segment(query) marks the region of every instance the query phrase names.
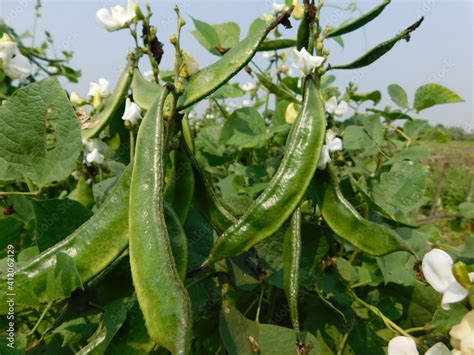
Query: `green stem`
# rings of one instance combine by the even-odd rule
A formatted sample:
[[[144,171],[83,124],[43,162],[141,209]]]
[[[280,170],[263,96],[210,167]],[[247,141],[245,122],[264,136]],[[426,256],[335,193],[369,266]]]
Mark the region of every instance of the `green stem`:
[[[228,113],[225,109],[213,96],[211,99],[215,105],[216,105],[223,116],[223,117],[227,119],[229,117]]]
[[[48,303],[47,305],[38,319],[36,323],[32,329],[28,334],[27,336],[29,336],[33,335],[40,324],[46,315],[49,310],[52,306],[52,303]]]
[[[256,315],[255,322],[258,323],[259,323],[259,319],[261,307],[263,298],[264,288],[262,285],[259,298],[257,310]]]
[[[130,163],[133,163],[134,159],[135,149],[135,138],[133,126],[132,125],[129,129],[130,135]]]

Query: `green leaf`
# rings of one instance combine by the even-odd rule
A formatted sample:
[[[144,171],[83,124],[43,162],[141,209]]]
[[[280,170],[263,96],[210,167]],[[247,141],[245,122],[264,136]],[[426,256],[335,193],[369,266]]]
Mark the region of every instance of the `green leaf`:
[[[138,69],[135,69],[133,74],[132,85],[133,99],[135,103],[139,105],[142,109],[147,110],[150,108],[153,102],[160,94],[161,88],[158,84],[145,80],[141,73]]]
[[[67,198],[65,199],[56,199],[40,201],[33,199],[33,207],[36,221],[35,230],[37,245],[40,252],[45,250],[64,239],[92,216],[92,212],[88,209],[78,202]]]
[[[246,318],[234,307],[224,305],[220,314],[219,330],[225,348],[229,355],[243,355],[247,354],[252,355],[256,353],[267,354],[293,354],[297,353],[296,337],[293,329],[286,328],[279,326],[268,324],[260,324],[252,321]],[[307,332],[301,332],[301,340],[307,345],[311,345],[316,354],[320,344],[313,335]]]
[[[351,99],[357,102],[362,102],[371,100],[374,104],[375,105],[377,105],[380,101],[382,97],[381,92],[377,90],[372,92],[364,94],[355,94],[351,95]]]
[[[217,49],[228,49],[233,47],[239,42],[240,36],[240,27],[234,22],[228,22],[220,24],[212,25],[194,18],[192,18],[194,24],[196,28],[192,33],[201,45],[213,54],[221,56],[223,54]]]
[[[431,83],[422,86],[418,88],[415,94],[414,106],[418,113],[419,112],[433,106],[443,104],[464,102],[464,99],[454,92],[447,88],[441,85],[435,83]]]
[[[5,251],[6,246],[15,242],[20,242],[20,237],[24,230],[24,223],[19,220],[14,216],[8,216],[5,218],[0,218],[0,250]]]
[[[218,99],[237,98],[242,96],[246,93],[241,89],[239,84],[226,84],[221,87],[213,94],[212,95],[213,98]]]
[[[335,37],[343,35],[354,31],[362,27],[373,20],[381,14],[385,8],[392,0],[384,0],[384,2],[358,18],[344,24],[338,28],[330,31],[327,37]]]
[[[0,180],[10,181],[28,178],[36,185],[44,186],[54,181],[64,180],[72,171],[81,150],[80,126],[73,109],[57,79],[49,78],[29,85],[18,90],[0,109]]]
[[[447,334],[451,328],[460,322],[463,317],[466,313],[466,308],[461,304],[452,304],[448,311],[441,308],[437,309],[435,313],[431,322],[432,326],[437,330],[445,334]]]
[[[376,61],[388,52],[394,47],[396,43],[403,39],[408,41],[412,32],[416,30],[421,24],[424,18],[422,18],[414,24],[403,31],[391,39],[376,46],[360,57],[352,62],[348,64],[331,66],[332,69],[356,69],[368,66]]]
[[[85,347],[80,350],[77,354],[103,354],[108,347],[116,333],[120,330],[127,317],[127,311],[129,310],[131,301],[127,298],[119,298],[106,306],[104,312],[103,318],[98,328]]]
[[[411,212],[420,206],[425,202],[424,195],[427,183],[428,174],[423,165],[409,161],[401,161],[393,164],[389,172],[381,173],[380,182],[375,184],[373,188],[373,196],[377,204],[381,206],[396,215]]]
[[[91,314],[78,318],[67,320],[60,324],[57,328],[53,330],[53,333],[61,335],[63,339],[62,346],[63,347],[73,346],[82,341],[88,338],[94,331],[97,327],[100,320],[101,314],[99,313],[97,314]]]
[[[470,219],[474,219],[474,202],[463,202],[465,203],[461,203],[458,207],[460,214],[465,218]]]
[[[223,144],[232,145],[241,149],[250,148],[261,147],[273,134],[267,130],[263,119],[258,111],[252,107],[246,107],[234,111],[230,117],[226,121],[222,129],[219,141]]]
[[[56,267],[47,274],[47,298],[50,303],[58,299],[70,297],[72,291],[76,289],[78,286],[83,287],[79,272],[77,269],[73,258],[65,253],[61,252],[56,254]]]
[[[344,130],[343,135],[344,149],[351,151],[360,151],[367,155],[375,155],[378,153],[377,146],[373,140],[370,137],[364,128],[359,126],[351,125]]]
[[[377,258],[378,264],[384,276],[385,283],[393,283],[405,286],[412,286],[417,282],[416,273],[414,269],[416,261],[414,256],[406,252],[396,252],[389,255]],[[401,228],[396,230],[405,241],[415,252],[420,259],[422,258],[424,254],[430,250],[426,236],[412,229],[406,228]]]
[[[151,353],[156,344],[151,340],[148,334],[143,317],[143,315],[139,307],[138,302],[133,302],[128,312],[127,317],[123,325],[110,343],[107,352],[113,355],[148,354]]]
[[[390,96],[392,101],[399,106],[403,108],[408,108],[409,103],[408,102],[408,97],[406,91],[400,86],[396,84],[392,84],[388,86],[388,92]]]

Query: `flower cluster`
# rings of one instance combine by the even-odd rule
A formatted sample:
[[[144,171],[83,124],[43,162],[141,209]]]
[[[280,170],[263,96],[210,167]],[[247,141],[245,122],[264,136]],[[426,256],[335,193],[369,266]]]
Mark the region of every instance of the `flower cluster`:
[[[337,151],[341,151],[343,148],[342,140],[336,136],[336,134],[331,130],[327,130],[325,140],[325,144],[323,145],[321,155],[318,164],[318,168],[322,170],[326,168],[327,164],[331,161],[330,153],[333,153]]]
[[[102,8],[97,12],[96,17],[100,24],[108,31],[116,31],[121,29],[126,28],[134,21],[137,15],[138,4],[136,0],[129,0],[128,5],[126,9],[119,5],[112,7],[110,11],[106,8]]]

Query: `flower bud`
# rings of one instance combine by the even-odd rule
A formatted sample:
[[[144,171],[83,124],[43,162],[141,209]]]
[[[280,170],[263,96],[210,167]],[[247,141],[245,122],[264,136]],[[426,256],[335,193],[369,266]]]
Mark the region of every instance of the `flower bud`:
[[[469,275],[466,264],[462,262],[457,262],[457,263],[453,265],[452,269],[454,276],[456,279],[464,288],[469,289],[471,285],[471,283]]]
[[[286,123],[291,124],[293,124],[296,120],[298,116],[298,112],[296,109],[294,104],[292,103],[290,103],[287,107],[285,113],[285,119]]]
[[[303,5],[301,4],[299,0],[293,0],[294,10],[293,8],[292,14],[293,18],[297,20],[299,20],[303,18],[304,16],[305,9]]]

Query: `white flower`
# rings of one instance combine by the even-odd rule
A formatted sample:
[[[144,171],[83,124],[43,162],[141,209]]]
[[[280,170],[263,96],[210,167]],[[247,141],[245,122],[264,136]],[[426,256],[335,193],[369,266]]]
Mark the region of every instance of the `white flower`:
[[[248,107],[252,105],[252,104],[251,100],[243,100],[242,102],[242,106],[244,107]]]
[[[127,9],[119,5],[117,5],[111,8],[111,13],[107,8],[102,8],[96,12],[96,18],[104,28],[108,31],[115,31],[124,28],[128,27],[131,22],[135,19],[136,15],[136,9],[138,5],[136,0],[129,0],[128,3]]]
[[[86,155],[86,161],[89,163],[95,163],[100,164],[104,163],[104,156],[100,153],[99,153],[98,149],[93,149],[92,152],[91,152]]]
[[[136,124],[138,120],[142,118],[141,114],[141,110],[139,106],[133,102],[128,98],[126,100],[125,110],[124,113],[122,117],[122,120],[129,121],[132,125]]]
[[[329,149],[327,145],[323,145],[321,153],[318,164],[318,168],[322,170],[324,170],[329,162],[331,161],[331,158],[329,153]]]
[[[274,57],[274,53],[272,52],[264,52],[263,54],[262,52],[262,57],[267,60],[273,60]]]
[[[349,108],[348,104],[344,101],[343,100],[338,104],[335,96],[333,96],[326,102],[325,107],[326,111],[332,115],[341,116],[342,116],[347,112]]]
[[[59,69],[57,67],[53,66],[48,66],[48,68],[47,69],[50,74],[54,74],[53,75],[58,73],[59,71]]]
[[[241,89],[244,91],[248,92],[254,89],[255,89],[255,84],[251,82],[249,82],[246,84],[241,85]]]
[[[415,341],[410,337],[398,336],[391,339],[388,345],[388,355],[418,355],[419,353],[417,349]]]
[[[466,355],[470,355],[474,354],[474,310],[470,310],[462,319],[460,323],[456,325],[451,329],[449,333],[451,337],[451,344],[456,350],[460,350],[460,354]]]
[[[5,32],[0,40],[0,69],[3,69],[6,75],[13,79],[23,79],[31,74],[31,65],[28,59],[24,56],[19,53],[15,54],[17,49],[17,45]]]
[[[78,106],[84,105],[84,104],[88,102],[88,100],[80,96],[74,91],[70,94],[70,101],[73,105]]]
[[[293,53],[295,61],[295,65],[305,76],[311,73],[313,69],[318,67],[324,62],[325,58],[321,56],[314,56],[309,53],[306,49],[307,48],[303,48],[299,51],[293,48]]]
[[[104,78],[100,78],[96,84],[96,82],[92,82],[91,81],[89,90],[88,95],[93,97],[96,96],[103,98],[110,96],[111,94],[109,87],[109,81]]]
[[[327,130],[325,139],[327,147],[328,147],[328,151],[332,153],[337,151],[341,151],[343,148],[342,141],[340,138],[336,137],[336,134],[331,130]]]
[[[153,70],[148,70],[143,72],[143,75],[146,80],[154,82],[155,78],[154,79],[154,74]]]
[[[422,264],[423,273],[426,280],[436,291],[443,294],[441,305],[443,309],[448,310],[450,309],[449,304],[459,302],[468,296],[469,291],[460,284],[457,281],[452,271],[453,261],[450,255],[444,251],[439,249],[433,249],[424,256]],[[469,276],[472,282],[474,282],[474,273],[469,273]]]
[[[276,14],[278,12],[282,12],[286,9],[286,5],[283,3],[284,4],[279,4],[274,2],[272,5],[273,10]]]
[[[424,355],[451,355],[451,351],[449,349],[444,343],[440,342],[438,342],[427,350]]]

